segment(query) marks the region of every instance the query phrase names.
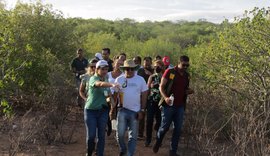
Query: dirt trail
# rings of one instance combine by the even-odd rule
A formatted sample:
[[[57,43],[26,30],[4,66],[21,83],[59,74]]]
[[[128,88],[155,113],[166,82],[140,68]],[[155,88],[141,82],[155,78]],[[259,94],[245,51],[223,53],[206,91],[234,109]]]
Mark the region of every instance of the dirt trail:
[[[42,149],[37,152],[37,150],[33,150],[23,151],[15,156],[44,156],[42,155],[51,156],[85,156],[85,150],[86,144],[85,137],[86,133],[83,118],[83,111],[81,110],[79,111],[75,109],[75,111],[72,111],[68,118],[65,125],[69,128],[76,126],[76,130],[73,135],[71,144],[64,144],[58,143],[51,145],[42,145]],[[138,140],[137,145],[135,156],[167,156],[169,151],[169,145],[171,134],[171,129],[166,135],[163,142],[163,146],[162,146],[157,154],[152,153],[152,143],[150,147],[144,147],[144,140]],[[119,150],[115,137],[115,131],[108,137],[106,137],[106,142],[104,156],[118,156]],[[8,156],[9,143],[8,134],[0,132],[0,156]],[[195,151],[187,147],[186,143],[184,143],[184,138],[182,138],[179,147],[179,153],[182,156],[192,156],[199,155]]]
[[[85,155],[85,145],[86,147],[85,138],[86,133],[85,130],[85,126],[82,117],[82,120],[79,121],[77,129],[74,135],[73,139],[76,143],[65,145],[61,145],[60,147],[52,146],[48,146],[47,149],[47,154],[51,156],[81,156]],[[171,131],[169,131],[164,139],[163,145],[160,149],[160,151],[156,154],[155,155],[152,151],[152,143],[150,147],[144,147],[144,140],[140,140],[137,142],[137,146],[135,156],[166,156],[168,155],[169,145],[171,135]],[[106,142],[104,155],[107,156],[118,156],[119,150],[117,143],[115,139],[115,131],[113,131],[111,135],[108,137],[106,137]],[[192,149],[188,149],[186,148],[186,144],[184,144],[184,138],[181,138],[181,142],[179,146],[179,154],[188,156],[197,155],[196,152],[192,151]],[[83,112],[79,115],[83,116]]]

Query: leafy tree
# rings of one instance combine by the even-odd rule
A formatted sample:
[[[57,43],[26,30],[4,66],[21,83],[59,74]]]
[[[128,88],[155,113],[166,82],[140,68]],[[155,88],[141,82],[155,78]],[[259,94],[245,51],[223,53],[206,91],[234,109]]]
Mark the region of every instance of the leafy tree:
[[[204,85],[210,87],[211,92],[216,92],[225,100],[218,104],[223,110],[227,117],[225,122],[230,123],[224,127],[228,127],[230,130],[226,132],[229,133],[232,140],[237,148],[237,155],[243,155],[250,152],[246,145],[250,145],[253,149],[255,153],[260,153],[260,155],[267,155],[267,146],[269,139],[268,137],[270,124],[269,122],[270,92],[270,70],[269,27],[269,10],[263,8],[261,9],[255,8],[254,10],[246,12],[243,18],[236,19],[235,24],[229,24],[226,20],[223,24],[223,31],[219,32],[217,37],[210,43],[202,43],[202,44],[190,49],[189,53],[191,54],[194,65],[194,70],[198,72],[197,76],[198,76],[204,80]],[[256,123],[265,123],[260,125]]]
[[[18,3],[14,9],[9,11],[4,9],[0,9],[0,46],[1,44],[0,53],[0,68],[1,72],[0,87],[1,91],[0,92],[1,99],[6,99],[1,102],[2,105],[10,101],[14,96],[18,96],[22,94],[32,96],[34,94],[39,95],[49,83],[50,74],[54,68],[53,64],[61,61],[57,61],[58,59],[66,62],[69,57],[66,52],[73,48],[70,38],[72,35],[69,25],[66,25],[65,22],[60,14],[55,13],[50,5],[42,5],[39,1],[35,4],[28,4]]]

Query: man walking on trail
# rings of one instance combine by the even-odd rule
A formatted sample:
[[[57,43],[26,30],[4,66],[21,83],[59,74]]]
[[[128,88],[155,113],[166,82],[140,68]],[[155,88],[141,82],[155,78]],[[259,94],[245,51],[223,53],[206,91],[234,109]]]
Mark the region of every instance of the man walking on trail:
[[[161,106],[161,114],[162,118],[161,125],[157,133],[156,143],[153,147],[153,153],[157,153],[162,143],[162,141],[172,122],[174,123],[174,127],[172,136],[171,141],[169,156],[178,156],[177,152],[178,144],[184,117],[184,113],[186,102],[187,95],[193,93],[193,90],[189,89],[189,75],[187,69],[189,66],[189,58],[186,56],[181,56],[178,65],[171,69],[167,69],[163,75],[161,81],[160,88],[159,86],[160,92],[164,99],[164,101]],[[175,96],[173,101],[172,96]]]
[[[73,72],[74,74],[75,72],[75,77],[77,93],[78,93],[77,98],[77,104],[80,108],[81,106],[82,108],[83,100],[80,96],[79,94],[79,90],[81,82],[80,75],[85,74],[86,70],[84,69],[86,68],[88,64],[88,60],[87,59],[83,57],[83,51],[82,49],[78,49],[77,52],[77,57],[73,59],[72,63],[71,64],[71,68]]]
[[[152,67],[152,58],[150,57],[145,57],[143,63],[143,68],[140,68],[137,73],[137,75],[138,75],[144,78],[144,79],[147,84],[148,81],[148,77],[149,79],[150,75],[152,75],[154,71]],[[144,137],[145,120],[145,118],[142,118],[139,122],[139,128],[138,139],[143,139]]]
[[[105,61],[107,61],[108,65],[109,65],[109,69],[108,72],[114,71],[113,70],[113,61],[109,58],[110,56],[110,49],[108,48],[103,48],[102,51],[102,56]]]
[[[146,105],[147,96],[148,88],[145,81],[142,77],[135,74],[135,70],[137,70],[139,66],[136,65],[133,60],[126,60],[123,66],[119,67],[123,70],[125,75],[120,76],[114,81],[122,87],[119,92],[120,100],[120,106],[123,107],[119,109],[117,117],[118,124],[117,127],[117,139],[120,149],[119,156],[133,156],[135,152],[136,146],[137,141],[138,121],[143,118]],[[126,147],[125,140],[125,133],[128,129],[128,148]]]

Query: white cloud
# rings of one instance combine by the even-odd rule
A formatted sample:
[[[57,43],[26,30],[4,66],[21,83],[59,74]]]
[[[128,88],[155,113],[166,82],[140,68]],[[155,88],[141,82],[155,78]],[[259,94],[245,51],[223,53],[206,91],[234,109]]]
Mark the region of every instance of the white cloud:
[[[43,2],[53,4],[53,7],[57,9],[62,11],[66,16],[74,17],[91,18],[101,18],[113,20],[117,19],[130,18],[140,21],[149,20],[183,20],[196,21],[203,18],[209,21],[214,22],[222,22],[225,18],[230,19],[236,16],[239,16],[243,14],[245,10],[251,10],[255,7],[265,7],[270,6],[270,0],[235,0],[231,1],[227,0],[112,0],[47,0],[43,0]],[[8,0],[8,5],[11,6],[15,4],[16,0]],[[20,0],[29,2],[31,0]]]

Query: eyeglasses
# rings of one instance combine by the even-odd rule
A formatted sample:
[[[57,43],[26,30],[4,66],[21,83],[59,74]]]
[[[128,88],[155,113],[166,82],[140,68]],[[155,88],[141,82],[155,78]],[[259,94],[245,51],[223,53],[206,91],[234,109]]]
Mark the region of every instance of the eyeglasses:
[[[126,71],[134,71],[136,69],[134,68],[125,68]]]
[[[183,67],[189,67],[189,64],[182,64]]]

